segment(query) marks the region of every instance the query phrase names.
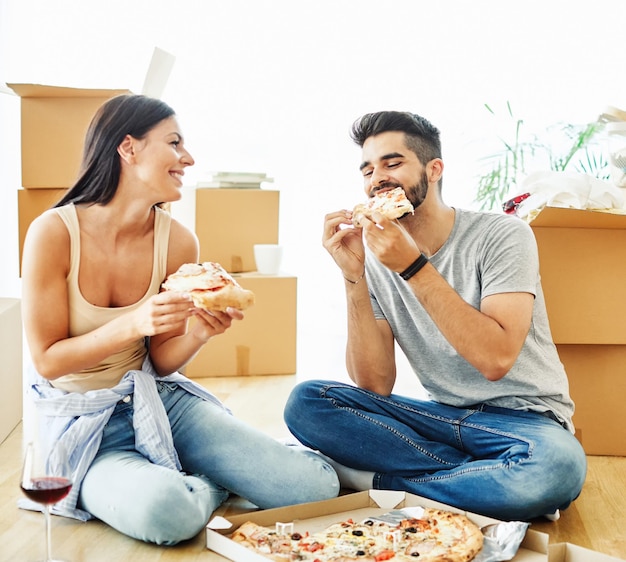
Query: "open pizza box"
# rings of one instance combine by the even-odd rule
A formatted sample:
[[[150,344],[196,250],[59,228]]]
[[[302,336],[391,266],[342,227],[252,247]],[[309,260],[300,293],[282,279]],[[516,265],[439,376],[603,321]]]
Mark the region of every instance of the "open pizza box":
[[[357,521],[370,517],[384,514],[393,509],[417,506],[441,508],[460,513],[464,512],[419,496],[397,491],[370,490],[343,496],[329,500],[235,515],[227,518],[217,517],[211,520],[207,527],[207,547],[228,559],[238,562],[267,562],[268,559],[230,540],[227,536],[248,520],[263,526],[272,527],[278,522],[294,524],[294,531],[311,533],[322,530],[330,525],[349,518]],[[548,537],[543,534],[529,531],[514,560],[532,562],[547,561]],[[469,518],[481,527],[498,521],[482,516],[466,513]]]
[[[218,516],[212,519],[206,527],[207,548],[221,555],[223,559],[238,562],[267,562],[268,559],[229,539],[228,536],[247,520],[271,528],[277,523],[294,523],[294,531],[316,532],[345,519],[351,518],[356,521],[384,514],[391,510],[417,506],[437,508],[464,514],[480,527],[499,522],[494,519],[467,512],[415,495],[404,492],[381,490],[370,490],[342,496],[329,500],[267,510],[256,511],[225,517]],[[618,559],[565,543],[549,545],[549,538],[547,534],[528,529],[516,555],[512,560],[516,562],[620,562]]]

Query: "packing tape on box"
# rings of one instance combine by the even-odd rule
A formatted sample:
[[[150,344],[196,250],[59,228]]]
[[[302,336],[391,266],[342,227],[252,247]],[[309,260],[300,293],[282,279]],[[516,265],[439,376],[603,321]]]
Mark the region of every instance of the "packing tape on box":
[[[243,346],[239,345],[241,346],[236,346],[236,369],[237,375],[249,375],[250,371],[250,346]]]

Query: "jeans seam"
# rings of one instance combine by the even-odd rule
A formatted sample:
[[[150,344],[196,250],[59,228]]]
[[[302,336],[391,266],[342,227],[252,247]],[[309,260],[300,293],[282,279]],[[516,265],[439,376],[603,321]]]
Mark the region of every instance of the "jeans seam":
[[[406,436],[399,432],[394,428],[377,420],[365,415],[361,412],[352,408],[339,406],[334,399],[330,398],[331,403],[338,409],[351,412],[351,413],[379,426],[382,427],[402,440],[414,449],[422,454],[431,458],[442,464],[448,465],[452,465],[452,464],[434,455],[420,446],[412,440],[407,438]]]
[[[418,484],[435,481],[443,481],[456,478],[465,474],[484,472],[489,472],[495,470],[509,470],[515,466],[523,464],[527,459],[523,459],[511,464],[512,463],[500,463],[496,465],[491,465],[488,467],[476,467],[460,469],[451,474],[441,475],[442,474],[432,475],[426,475],[422,477],[405,477],[406,480]]]
[[[480,411],[475,409],[468,409],[466,414],[458,420],[452,420],[446,417],[419,411],[407,405],[357,387],[353,387],[358,391],[370,395],[375,401],[379,401],[396,408],[400,408],[416,416],[428,417],[454,426],[454,430],[459,447],[465,450],[460,430],[463,426],[474,429],[505,437],[525,444],[527,448],[527,455],[523,458],[507,463],[500,463],[494,466],[461,470],[457,473],[473,472],[504,468],[508,469],[532,460],[534,447],[534,443],[517,435],[508,432],[495,429],[467,421],[472,415]],[[335,408],[342,409],[378,425],[393,433],[419,452],[443,464],[452,464],[439,458],[416,444],[394,428],[380,422],[351,407],[338,405],[336,399],[327,395],[327,391],[332,388],[344,388],[340,385],[326,385],[320,389],[320,395],[331,402]],[[421,479],[417,481],[444,479],[447,477]]]

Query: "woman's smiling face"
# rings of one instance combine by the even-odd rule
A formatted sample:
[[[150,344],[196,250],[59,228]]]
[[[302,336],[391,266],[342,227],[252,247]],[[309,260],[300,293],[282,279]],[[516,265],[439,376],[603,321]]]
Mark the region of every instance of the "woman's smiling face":
[[[172,116],[162,121],[149,131],[143,139],[134,139],[135,157],[135,179],[159,194],[158,201],[172,201],[177,200],[181,197],[180,189],[183,184],[182,178],[186,167],[194,164],[194,159],[184,146],[184,139],[176,118]]]

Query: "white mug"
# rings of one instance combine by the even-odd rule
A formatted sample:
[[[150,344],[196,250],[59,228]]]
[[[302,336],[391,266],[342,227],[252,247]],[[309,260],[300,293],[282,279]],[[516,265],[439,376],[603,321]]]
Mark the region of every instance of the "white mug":
[[[282,246],[275,244],[254,244],[254,254],[257,271],[261,274],[275,275],[279,273],[282,255]]]

